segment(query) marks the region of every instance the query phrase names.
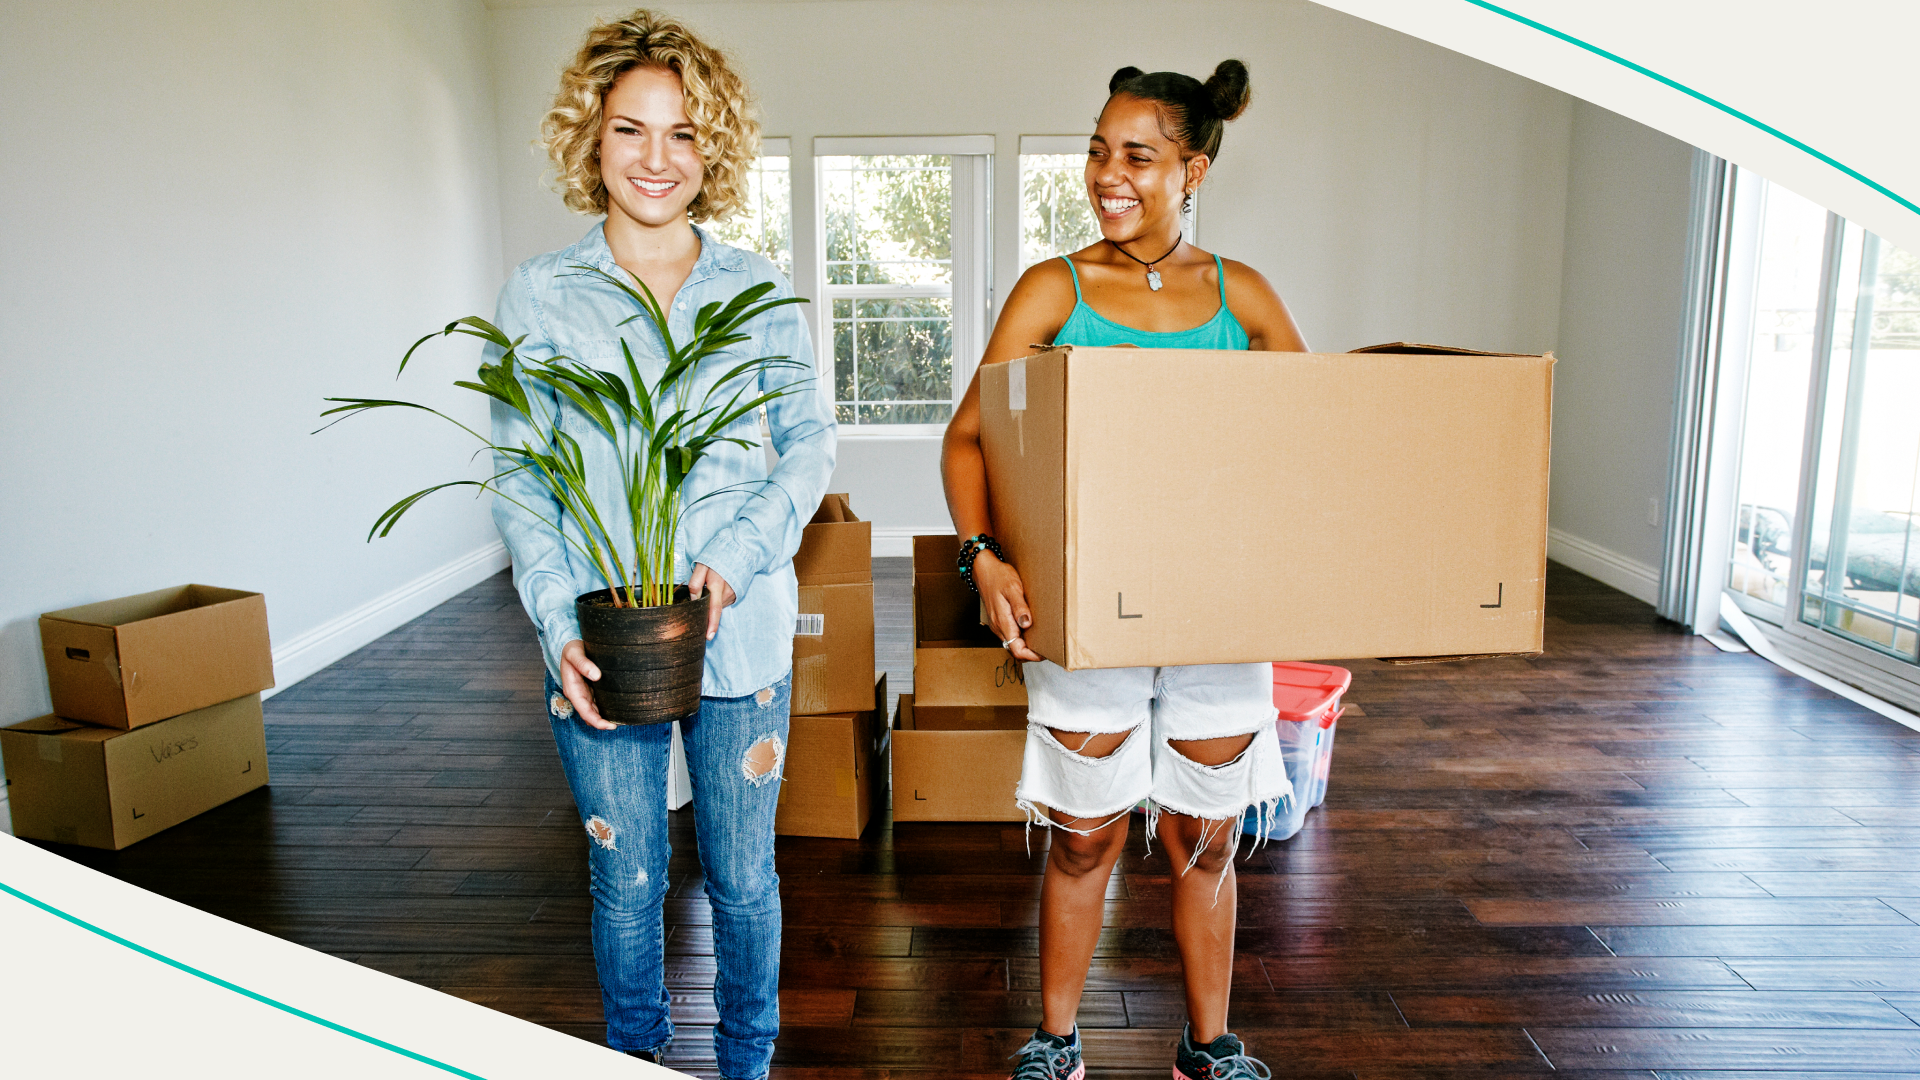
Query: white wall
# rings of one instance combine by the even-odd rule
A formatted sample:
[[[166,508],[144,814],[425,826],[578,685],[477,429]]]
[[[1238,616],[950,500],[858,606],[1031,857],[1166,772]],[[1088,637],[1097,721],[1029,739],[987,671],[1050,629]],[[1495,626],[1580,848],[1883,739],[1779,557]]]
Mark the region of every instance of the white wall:
[[[1573,112],[1555,406],[1551,505],[1552,557],[1651,603],[1657,592],[1668,481],[1673,393],[1680,342],[1693,150],[1688,145],[1589,103],[1576,102]],[[1649,502],[1660,511],[1649,521]]]
[[[1332,351],[1401,338],[1534,353],[1555,346],[1571,98],[1495,68],[1303,0],[1271,2],[920,2],[916,0],[844,0],[818,3],[680,3],[666,6],[737,55],[760,101],[766,134],[790,136],[798,166],[816,135],[995,134],[996,293],[1003,296],[1015,277],[1018,136],[1090,132],[1112,71],[1125,64],[1204,75],[1228,55],[1248,62],[1256,95],[1250,111],[1230,128],[1204,198],[1200,243],[1263,270],[1289,302],[1313,347]],[[530,145],[564,65],[596,13],[626,9],[493,2],[491,29],[498,94],[504,264],[570,243],[586,228],[541,182],[544,160]],[[938,483],[936,441],[843,438],[833,489],[852,491],[856,507],[881,533],[950,528]],[[796,202],[808,206],[812,172],[796,168]],[[795,269],[801,294],[812,292],[811,267]],[[803,214],[795,234],[813,231]]]
[[[192,581],[264,591],[277,648],[497,542],[484,507],[458,495],[425,506],[387,541],[362,542],[375,516],[403,493],[467,473],[466,446],[419,415],[362,417],[315,437],[323,396],[395,394],[394,368],[407,343],[454,317],[490,308],[500,277],[497,176],[484,12],[477,0],[175,0],[171,2],[19,0],[0,6],[0,186],[0,346],[9,385],[0,400],[0,450],[8,464],[0,496],[0,544],[10,569],[0,580],[0,724],[36,715],[49,708],[35,617],[43,611]],[[472,365],[475,349],[447,350],[397,389],[450,403],[466,392],[432,389]],[[458,403],[469,420],[485,417],[478,403]]]

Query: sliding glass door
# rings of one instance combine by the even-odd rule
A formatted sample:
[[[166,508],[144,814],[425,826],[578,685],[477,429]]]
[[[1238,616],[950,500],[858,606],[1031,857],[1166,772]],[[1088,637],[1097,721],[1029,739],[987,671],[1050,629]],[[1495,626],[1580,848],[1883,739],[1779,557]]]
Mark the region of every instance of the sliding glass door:
[[[1834,292],[1833,341],[1827,353],[1819,442],[1800,618],[1805,624],[1902,662],[1920,664],[1920,529],[1915,529],[1920,477],[1920,259],[1851,224],[1846,223]]]
[[[1920,258],[1743,169],[1736,174],[1729,200],[1719,333],[1719,395],[1735,395],[1740,432],[1737,460],[1710,466],[1734,469],[1737,496],[1726,536],[1724,588],[1745,611],[1781,630],[1782,644],[1797,646],[1802,660],[1910,702],[1920,698],[1920,362]]]

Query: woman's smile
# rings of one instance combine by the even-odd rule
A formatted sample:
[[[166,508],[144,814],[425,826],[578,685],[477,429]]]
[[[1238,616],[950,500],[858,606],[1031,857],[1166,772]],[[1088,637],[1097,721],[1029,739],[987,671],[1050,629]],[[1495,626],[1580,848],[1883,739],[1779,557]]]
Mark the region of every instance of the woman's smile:
[[[1102,217],[1111,220],[1119,220],[1140,207],[1140,199],[1120,196],[1099,196],[1098,201]]]
[[[668,198],[680,185],[680,181],[663,178],[647,177],[629,177],[628,180],[639,193],[650,198]]]

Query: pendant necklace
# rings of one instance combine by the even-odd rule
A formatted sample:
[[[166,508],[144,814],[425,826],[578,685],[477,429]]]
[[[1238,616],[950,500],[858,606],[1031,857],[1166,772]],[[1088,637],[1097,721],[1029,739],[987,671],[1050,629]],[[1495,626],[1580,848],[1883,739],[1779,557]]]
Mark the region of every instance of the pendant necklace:
[[[1184,242],[1184,238],[1177,238],[1174,247],[1157,259],[1149,262],[1132,255],[1117,243],[1112,244],[1122,254],[1147,268],[1146,276],[1148,285],[1151,291],[1159,291],[1162,287],[1161,277],[1156,268],[1158,263],[1171,256],[1180,246]]]

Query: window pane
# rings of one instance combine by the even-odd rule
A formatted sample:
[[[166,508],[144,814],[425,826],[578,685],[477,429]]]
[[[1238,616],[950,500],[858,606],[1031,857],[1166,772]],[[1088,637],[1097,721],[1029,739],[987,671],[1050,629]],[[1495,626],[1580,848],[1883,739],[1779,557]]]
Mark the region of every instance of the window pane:
[[[825,215],[825,289],[832,313],[831,331],[837,416],[846,424],[944,423],[951,416],[953,389],[953,206],[955,158],[944,155],[821,156],[821,197]]]
[[[952,158],[944,155],[906,156],[830,156],[821,158],[823,203],[826,215],[827,284],[952,284],[951,235]]]
[[[1815,323],[1828,218],[1825,209],[1743,170],[1738,182],[1762,184],[1758,269],[1748,363],[1748,389],[1739,476],[1739,498],[1728,588],[1780,607],[1786,605],[1813,353]]]
[[[1806,589],[1805,620],[1856,642],[1920,664],[1920,532],[1914,521],[1920,506],[1920,380],[1920,258],[1849,225],[1833,356],[1828,379],[1828,399]]]
[[[1021,154],[1021,270],[1047,258],[1079,250],[1099,240],[1101,236],[1089,199],[1085,179],[1086,156],[1082,154]]]
[[[841,299],[834,302],[834,326],[836,395],[842,406],[843,423],[943,423],[951,416],[952,306],[949,298],[916,298],[912,299]]]
[[[792,276],[791,193],[789,159],[783,156],[756,158],[748,177],[749,190],[746,205],[725,221],[711,221],[701,225],[723,243],[758,252],[770,259],[790,281]]]

